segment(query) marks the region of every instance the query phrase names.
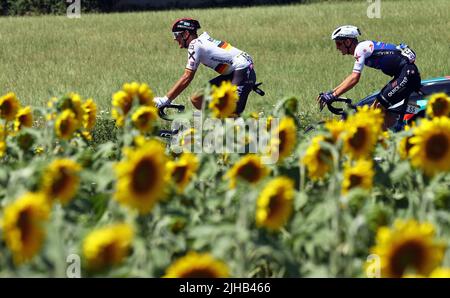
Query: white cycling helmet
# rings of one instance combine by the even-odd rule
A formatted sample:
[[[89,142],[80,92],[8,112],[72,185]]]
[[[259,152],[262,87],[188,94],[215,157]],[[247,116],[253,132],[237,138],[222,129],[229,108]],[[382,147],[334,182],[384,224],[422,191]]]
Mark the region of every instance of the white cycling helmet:
[[[355,39],[359,36],[361,35],[360,29],[355,26],[349,25],[344,25],[346,26],[341,26],[334,30],[331,36],[332,41],[333,40],[339,40],[351,38]]]

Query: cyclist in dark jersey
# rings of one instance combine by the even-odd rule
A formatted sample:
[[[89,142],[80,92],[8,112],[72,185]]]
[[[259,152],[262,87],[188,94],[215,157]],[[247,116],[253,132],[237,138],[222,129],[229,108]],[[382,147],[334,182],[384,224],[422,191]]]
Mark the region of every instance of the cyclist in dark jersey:
[[[357,37],[361,35],[360,31],[357,27],[348,25],[339,27],[333,32],[331,38],[336,42],[336,47],[344,55],[354,55],[355,61],[352,73],[338,86],[331,91],[323,93],[318,98],[321,110],[326,103],[335,99],[354,87],[359,81],[364,65],[380,70],[385,74],[394,78],[380,91],[374,104],[377,107],[381,107],[385,112],[390,107],[409,97],[411,93],[420,89],[421,85],[421,79],[419,71],[415,63],[416,55],[408,46],[403,44],[397,45],[376,41],[363,41],[358,43]],[[392,126],[396,120],[392,114],[386,113],[385,128]],[[404,106],[406,106],[407,100],[405,100]]]

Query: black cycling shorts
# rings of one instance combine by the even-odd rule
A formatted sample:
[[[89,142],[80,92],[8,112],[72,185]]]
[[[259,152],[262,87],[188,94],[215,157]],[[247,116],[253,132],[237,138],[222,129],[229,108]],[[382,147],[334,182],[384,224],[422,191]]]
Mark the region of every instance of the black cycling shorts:
[[[403,67],[398,76],[395,76],[380,92],[377,96],[377,99],[386,109],[409,97],[411,93],[420,89],[421,85],[421,79],[419,71],[416,65],[408,63]]]
[[[227,75],[221,75],[209,81],[211,85],[219,86],[224,81],[231,81],[232,84],[237,85],[238,99],[236,110],[236,114],[240,115],[244,111],[249,94],[252,90],[256,82],[256,74],[254,70],[253,63],[250,66],[244,69],[236,70],[231,73]]]

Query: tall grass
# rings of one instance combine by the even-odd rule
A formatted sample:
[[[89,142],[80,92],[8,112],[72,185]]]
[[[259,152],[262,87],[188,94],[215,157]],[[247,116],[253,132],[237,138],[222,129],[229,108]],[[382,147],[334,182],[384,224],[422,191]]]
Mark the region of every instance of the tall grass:
[[[246,110],[269,113],[277,100],[286,95],[293,95],[301,99],[302,111],[312,119],[316,120],[324,116],[319,114],[314,99],[318,92],[331,89],[341,81],[352,70],[353,58],[340,56],[330,39],[330,33],[337,25],[354,24],[361,28],[364,39],[377,39],[395,43],[406,42],[419,54],[417,62],[423,78],[450,75],[450,54],[449,50],[450,30],[450,16],[447,0],[425,1],[381,1],[381,19],[369,19],[366,14],[368,5],[366,1],[342,3],[326,3],[248,8],[232,8],[116,14],[83,14],[81,19],[69,19],[63,16],[11,17],[0,19],[0,93],[15,91],[22,102],[39,106],[44,104],[49,97],[61,95],[70,91],[79,92],[84,97],[93,97],[102,109],[109,109],[111,95],[124,82],[136,80],[149,83],[157,95],[164,95],[183,71],[187,57],[186,51],[178,49],[176,43],[171,40],[170,25],[175,18],[186,16],[198,18],[203,26],[201,30],[207,31],[215,38],[229,41],[233,45],[251,54],[254,58],[258,80],[264,82],[265,98],[252,93]],[[361,83],[347,95],[358,99],[381,87],[390,79],[379,72],[365,68]],[[200,88],[217,73],[201,66],[192,84],[176,101],[187,104],[188,95]]]

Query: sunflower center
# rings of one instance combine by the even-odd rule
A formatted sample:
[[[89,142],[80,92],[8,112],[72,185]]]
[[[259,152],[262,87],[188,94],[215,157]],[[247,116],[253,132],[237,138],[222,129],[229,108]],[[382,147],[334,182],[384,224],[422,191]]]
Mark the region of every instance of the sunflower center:
[[[272,217],[277,215],[275,214],[279,214],[282,208],[282,195],[281,193],[277,193],[276,195],[270,197],[268,208],[269,210],[269,217]]]
[[[63,193],[65,189],[69,186],[71,178],[70,172],[68,169],[64,168],[60,168],[58,174],[54,180],[53,184],[51,186],[51,191],[52,195],[57,197]]]
[[[280,139],[279,148],[279,152],[284,152],[284,151],[287,146],[287,132],[285,130],[281,130],[280,132],[279,130],[279,141]]]
[[[318,152],[319,162],[322,164],[328,165],[331,161],[332,160],[332,156],[330,152],[321,148]]]
[[[351,174],[349,178],[350,183],[349,188],[350,189],[351,189],[358,186],[362,184],[362,177],[359,175]]]
[[[133,190],[137,193],[147,193],[153,189],[153,183],[157,178],[156,174],[157,168],[153,160],[149,159],[143,159],[139,161],[134,170],[132,176],[132,186]]]
[[[214,271],[209,268],[192,268],[192,269],[188,271],[181,274],[180,278],[216,278],[218,277],[216,273]]]
[[[432,108],[434,116],[446,116],[446,115],[448,112],[448,105],[447,101],[443,98],[440,98],[434,102],[432,106]]]
[[[411,136],[407,137],[407,138],[405,142],[405,150],[406,154],[409,154],[410,149],[414,146],[410,143],[410,139],[413,137]]]
[[[60,131],[62,135],[67,135],[71,130],[72,123],[70,118],[65,118],[67,119],[63,119],[60,124]]]
[[[101,253],[100,257],[103,264],[106,265],[112,265],[118,261],[118,249],[117,245],[113,242],[112,242],[103,247]]]
[[[229,97],[227,93],[225,93],[223,97],[219,98],[218,103],[216,105],[217,108],[221,111],[225,110],[228,105],[229,99]]]
[[[249,182],[253,183],[259,180],[259,172],[260,174],[259,168],[252,162],[250,162],[240,167],[237,171],[237,175],[242,178]]]
[[[349,140],[349,144],[350,144],[352,148],[357,148],[355,149],[362,148],[366,142],[367,138],[367,136],[366,129],[365,129],[362,127],[358,127],[355,133]]]
[[[1,114],[5,115],[9,115],[12,111],[13,107],[12,108],[12,103],[9,101],[4,101],[2,105],[0,107]]]
[[[441,133],[434,135],[430,137],[426,143],[425,149],[427,158],[433,161],[438,161],[440,160],[446,155],[450,148],[449,147],[449,140],[445,134]]]
[[[187,174],[188,168],[187,166],[177,166],[173,172],[172,175],[173,180],[177,183],[178,183],[182,182],[185,178]]]
[[[411,268],[415,270],[415,272],[419,271],[419,274],[422,268],[425,261],[426,253],[426,249],[420,241],[414,240],[409,240],[404,243],[399,247],[395,250],[391,257],[391,269],[394,276],[400,277],[404,274],[407,269]]]
[[[17,223],[17,225],[20,231],[21,238],[21,242],[26,246],[29,241],[31,240],[33,233],[33,222],[32,220],[31,211],[27,209],[20,212]]]

